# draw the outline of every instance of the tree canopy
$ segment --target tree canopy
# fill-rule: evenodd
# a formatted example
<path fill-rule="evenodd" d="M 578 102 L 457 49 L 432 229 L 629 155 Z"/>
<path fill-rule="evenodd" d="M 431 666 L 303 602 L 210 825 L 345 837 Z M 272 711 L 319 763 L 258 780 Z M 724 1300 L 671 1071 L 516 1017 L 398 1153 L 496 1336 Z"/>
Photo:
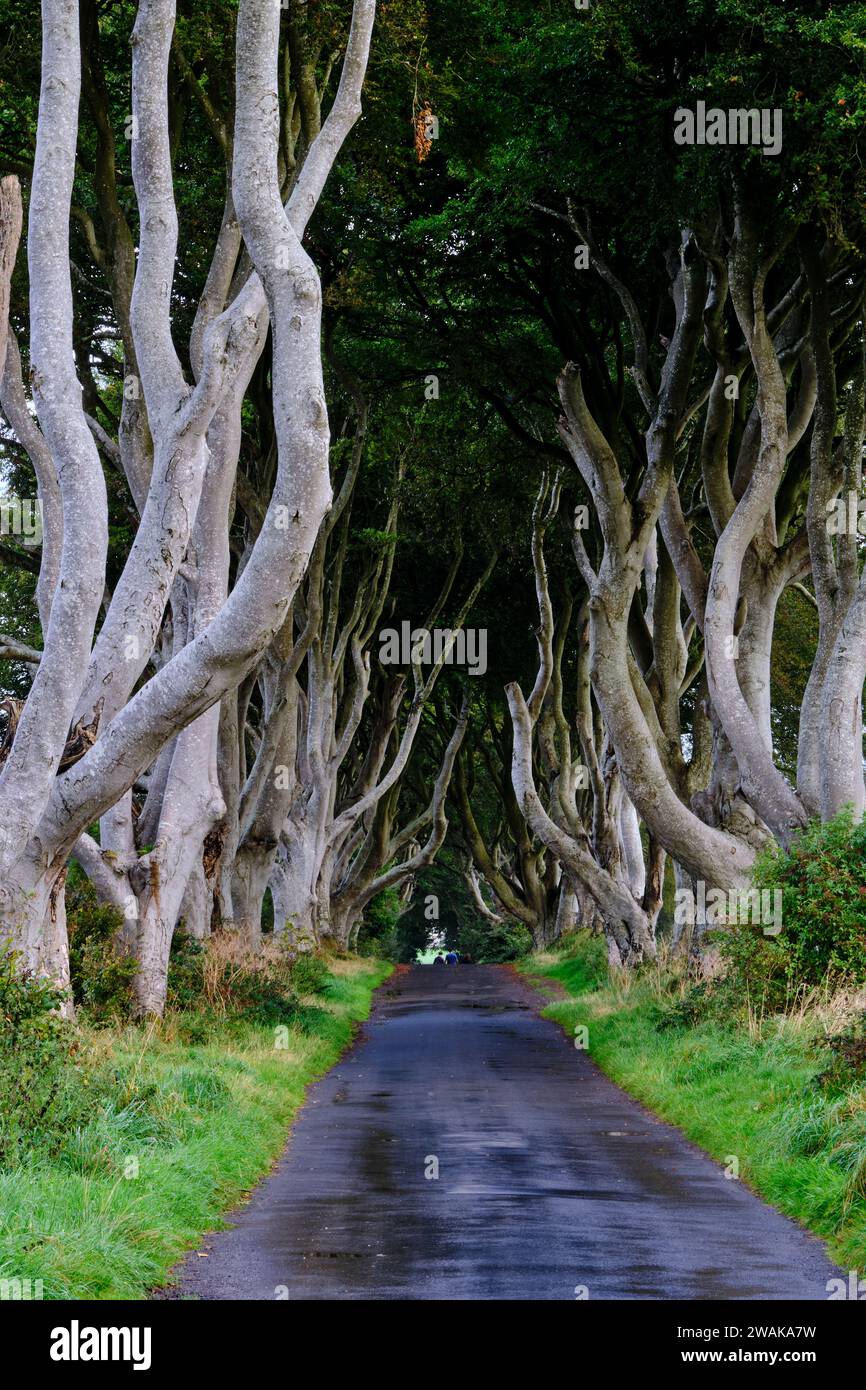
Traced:
<path fill-rule="evenodd" d="M 21 0 L 0 0 L 0 325 L 2 478 L 12 520 L 0 538 L 0 872 L 0 916 L 30 965 L 67 983 L 64 875 L 75 861 L 118 915 L 117 949 L 136 958 L 139 1011 L 162 1011 L 172 934 L 235 929 L 259 941 L 267 896 L 277 931 L 348 946 L 392 909 L 410 937 L 423 900 L 448 878 L 451 920 L 493 935 L 524 930 L 540 945 L 578 924 L 604 933 L 611 960 L 628 966 L 652 957 L 670 888 L 742 890 L 768 843 L 788 849 L 810 820 L 864 809 L 862 699 L 866 660 L 866 586 L 860 513 L 864 427 L 864 172 L 866 12 L 860 3 L 571 0 L 297 0 L 267 9 L 246 0 L 43 0 L 41 27 Z M 42 533 L 26 535 L 20 504 L 37 497 Z M 697 950 L 700 922 L 673 926 Z M 694 143 L 680 142 L 681 112 L 693 119 Z M 386 634 L 409 639 L 394 662 Z"/>

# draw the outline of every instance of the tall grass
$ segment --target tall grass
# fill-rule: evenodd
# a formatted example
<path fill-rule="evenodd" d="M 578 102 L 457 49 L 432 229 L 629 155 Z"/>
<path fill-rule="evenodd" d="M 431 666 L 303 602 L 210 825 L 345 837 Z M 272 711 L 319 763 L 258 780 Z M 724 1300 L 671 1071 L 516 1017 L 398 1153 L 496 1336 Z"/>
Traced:
<path fill-rule="evenodd" d="M 281 1152 L 289 1126 L 311 1081 L 327 1071 L 350 1040 L 356 1022 L 367 1016 L 372 991 L 391 969 L 374 961 L 339 961 L 305 1019 L 292 1022 L 277 1044 L 274 1029 L 235 1021 L 231 1028 L 213 1026 L 212 1014 L 225 1009 L 225 961 L 205 971 L 210 1013 L 200 1041 L 191 1041 L 190 1018 L 179 1013 L 144 1028 L 121 1026 L 81 1031 L 80 1047 L 88 1052 L 80 1083 L 94 1087 L 94 1102 L 84 1122 L 43 1150 L 37 1144 L 15 1169 L 0 1172 L 0 1279 L 42 1280 L 44 1298 L 139 1299 L 165 1279 L 173 1263 L 246 1194 Z"/>

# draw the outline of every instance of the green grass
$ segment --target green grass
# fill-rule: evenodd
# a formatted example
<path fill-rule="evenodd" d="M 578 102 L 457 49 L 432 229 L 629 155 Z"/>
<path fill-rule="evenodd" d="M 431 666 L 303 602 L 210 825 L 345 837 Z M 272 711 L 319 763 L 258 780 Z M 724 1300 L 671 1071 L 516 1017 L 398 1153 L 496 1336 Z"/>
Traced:
<path fill-rule="evenodd" d="M 148 1029 L 104 1029 L 85 1034 L 88 1062 L 81 1085 L 92 1075 L 97 1094 L 92 1114 L 48 1156 L 37 1152 L 23 1165 L 0 1174 L 0 1279 L 42 1280 L 44 1299 L 137 1299 L 165 1280 L 170 1267 L 265 1175 L 284 1147 L 288 1130 L 310 1083 L 329 1069 L 351 1039 L 356 1022 L 368 1016 L 372 991 L 390 973 L 390 966 L 370 961 L 336 961 L 332 980 L 303 1025 L 290 1026 L 285 1047 L 275 1046 L 275 1031 L 248 1025 L 209 1031 L 200 1044 L 182 1040 L 188 1031 L 176 1019 Z"/>
<path fill-rule="evenodd" d="M 827 1051 L 816 1044 L 829 1022 L 819 1009 L 754 1022 L 710 1021 L 658 1030 L 659 1017 L 681 994 L 683 981 L 650 967 L 635 978 L 608 980 L 602 943 L 579 935 L 565 953 L 530 957 L 519 968 L 537 980 L 554 979 L 573 997 L 552 1002 L 543 1012 L 572 1034 L 579 1024 L 588 1028 L 590 1057 L 616 1082 L 721 1162 L 738 1157 L 740 1178 L 775 1206 L 826 1240 L 831 1256 L 847 1269 L 866 1270 L 866 1089 L 853 1081 L 849 1089 L 830 1094 L 815 1080 L 828 1063 Z"/>

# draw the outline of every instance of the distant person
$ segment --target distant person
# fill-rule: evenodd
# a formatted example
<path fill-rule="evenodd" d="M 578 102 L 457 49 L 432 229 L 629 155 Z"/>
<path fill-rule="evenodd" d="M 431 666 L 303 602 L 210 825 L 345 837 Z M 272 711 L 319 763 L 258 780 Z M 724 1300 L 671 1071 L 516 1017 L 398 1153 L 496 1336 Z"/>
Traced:
<path fill-rule="evenodd" d="M 457 965 L 459 962 L 459 958 L 457 952 L 452 950 L 445 955 L 445 963 L 448 965 Z"/>
<path fill-rule="evenodd" d="M 445 964 L 445 958 L 440 954 L 438 954 L 434 957 L 433 964 Z"/>

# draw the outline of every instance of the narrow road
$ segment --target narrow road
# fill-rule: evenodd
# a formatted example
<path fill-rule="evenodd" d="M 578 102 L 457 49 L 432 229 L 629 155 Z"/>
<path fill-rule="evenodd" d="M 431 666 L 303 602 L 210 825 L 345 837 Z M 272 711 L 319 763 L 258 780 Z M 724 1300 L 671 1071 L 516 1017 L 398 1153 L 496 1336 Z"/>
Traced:
<path fill-rule="evenodd" d="M 373 1014 L 344 1060 L 311 1089 L 281 1163 L 233 1219 L 234 1228 L 206 1238 L 209 1259 L 189 1258 L 182 1267 L 178 1295 L 210 1299 L 687 1299 L 826 1299 L 826 1281 L 837 1274 L 817 1241 L 762 1202 L 671 1128 L 655 1119 L 605 1077 L 551 1022 L 538 1018 L 539 996 L 504 967 L 461 966 L 456 968 L 416 967 L 395 975 L 379 990 Z"/>

